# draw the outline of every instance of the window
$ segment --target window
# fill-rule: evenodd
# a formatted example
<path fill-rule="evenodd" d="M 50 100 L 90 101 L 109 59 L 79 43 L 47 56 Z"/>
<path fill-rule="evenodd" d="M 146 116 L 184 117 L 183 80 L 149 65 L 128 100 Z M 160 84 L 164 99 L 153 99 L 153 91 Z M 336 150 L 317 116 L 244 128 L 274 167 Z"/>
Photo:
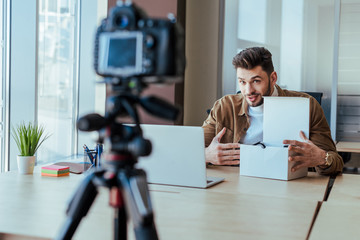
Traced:
<path fill-rule="evenodd" d="M 336 138 L 340 141 L 349 141 L 360 142 L 360 82 L 358 78 L 360 71 L 359 69 L 360 59 L 359 55 L 360 51 L 360 32 L 359 28 L 360 18 L 360 0 L 341 0 L 340 14 L 339 35 L 338 70 L 337 115 L 337 133 Z"/>
<path fill-rule="evenodd" d="M 76 119 L 86 113 L 94 112 L 96 102 L 99 109 L 105 107 L 104 98 L 101 98 L 102 102 L 98 102 L 98 93 L 104 95 L 104 84 L 102 89 L 96 89 L 96 75 L 93 69 L 93 41 L 96 28 L 100 23 L 99 18 L 106 16 L 107 4 L 102 0 L 41 0 L 37 1 L 11 1 L 11 7 L 8 11 L 11 19 L 7 33 L 11 34 L 9 44 L 9 51 L 11 55 L 8 72 L 11 77 L 11 87 L 7 90 L 9 97 L 9 122 L 13 125 L 23 122 L 34 121 L 44 125 L 47 132 L 53 135 L 42 145 L 37 154 L 37 160 L 40 165 L 47 162 L 54 162 L 81 152 L 83 144 L 90 146 L 95 140 L 87 134 L 78 132 L 76 128 Z M 17 169 L 16 157 L 18 150 L 14 141 L 11 137 L 8 142 L 8 157 L 4 160 L 11 171 Z"/>
<path fill-rule="evenodd" d="M 3 123 L 4 102 L 3 97 L 4 99 L 4 91 L 3 93 L 4 86 L 3 88 L 4 82 L 4 73 L 3 75 L 4 69 L 3 64 L 4 54 L 4 50 L 3 52 L 4 46 L 4 33 L 3 29 L 4 21 L 3 1 L 1 5 L 0 3 L 0 37 L 1 35 L 0 42 L 0 71 L 1 81 L 2 79 L 0 86 L 0 160 L 0 172 L 3 171 L 5 161 L 3 161 L 4 157 L 4 145 L 3 147 L 4 141 L 4 121 Z"/>
<path fill-rule="evenodd" d="M 40 0 L 39 8 L 38 29 L 38 63 L 37 67 L 38 71 L 37 78 L 37 119 L 39 124 L 43 124 L 46 128 L 47 132 L 52 134 L 40 149 L 38 156 L 39 161 L 45 161 L 46 158 L 52 160 L 68 157 L 75 153 L 75 137 L 76 131 L 75 124 L 77 108 L 77 66 L 78 56 L 77 35 L 78 1 L 54 0 Z"/>
<path fill-rule="evenodd" d="M 8 98 L 7 89 L 8 85 L 7 68 L 7 54 L 8 50 L 7 47 L 8 39 L 8 35 L 6 30 L 8 21 L 7 20 L 8 13 L 7 12 L 8 7 L 7 6 L 8 2 L 3 0 L 0 6 L 0 37 L 1 35 L 0 42 L 0 74 L 1 78 L 0 91 L 0 172 L 4 171 L 8 169 L 8 162 L 4 160 L 7 159 L 8 155 L 7 149 L 9 133 L 8 120 L 7 121 L 8 115 L 8 110 L 9 112 L 8 103 L 9 103 Z"/>

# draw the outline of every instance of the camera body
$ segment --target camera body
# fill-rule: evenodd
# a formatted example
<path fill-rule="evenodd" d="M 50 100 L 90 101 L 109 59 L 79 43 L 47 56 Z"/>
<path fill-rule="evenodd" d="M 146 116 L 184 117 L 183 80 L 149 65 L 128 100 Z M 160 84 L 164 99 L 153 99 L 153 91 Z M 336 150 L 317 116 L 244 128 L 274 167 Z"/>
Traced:
<path fill-rule="evenodd" d="M 108 18 L 103 21 L 96 34 L 95 48 L 94 66 L 96 73 L 104 77 L 116 77 L 120 78 L 137 77 L 144 79 L 148 79 L 152 82 L 163 81 L 164 77 L 169 78 L 183 75 L 185 66 L 185 58 L 183 50 L 184 42 L 184 36 L 174 20 L 148 18 L 142 10 L 131 4 L 126 4 L 122 3 L 112 9 Z"/>

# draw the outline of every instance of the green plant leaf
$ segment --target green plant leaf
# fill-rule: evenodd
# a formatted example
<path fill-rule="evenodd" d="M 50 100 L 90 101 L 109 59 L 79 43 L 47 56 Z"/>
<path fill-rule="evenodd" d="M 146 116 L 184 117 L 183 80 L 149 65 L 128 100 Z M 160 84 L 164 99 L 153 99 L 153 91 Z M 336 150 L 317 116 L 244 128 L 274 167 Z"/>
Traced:
<path fill-rule="evenodd" d="M 39 126 L 30 122 L 27 125 L 24 123 L 19 124 L 16 128 L 12 127 L 12 131 L 11 134 L 15 141 L 21 156 L 34 156 L 36 152 L 41 145 L 46 139 L 50 137 L 50 135 L 44 135 L 45 130 L 43 126 Z"/>

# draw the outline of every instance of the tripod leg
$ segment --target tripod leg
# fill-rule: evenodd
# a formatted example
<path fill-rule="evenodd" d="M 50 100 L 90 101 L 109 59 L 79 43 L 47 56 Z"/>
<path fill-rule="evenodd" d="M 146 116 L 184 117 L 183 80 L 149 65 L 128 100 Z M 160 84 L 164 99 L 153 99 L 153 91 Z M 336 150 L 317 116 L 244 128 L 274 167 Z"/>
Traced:
<path fill-rule="evenodd" d="M 114 187 L 110 189 L 110 205 L 115 209 L 114 214 L 114 240 L 126 240 L 127 238 L 127 217 L 123 198 L 121 192 L 118 187 Z"/>
<path fill-rule="evenodd" d="M 69 205 L 66 213 L 67 215 L 66 221 L 65 221 L 59 234 L 55 239 L 60 240 L 66 240 L 71 239 L 83 217 L 86 215 L 92 204 L 98 192 L 93 180 L 95 176 L 95 173 L 91 173 L 93 174 L 88 175 L 81 184 L 78 188 Z"/>
<path fill-rule="evenodd" d="M 151 240 L 157 240 L 158 238 L 154 222 L 152 209 L 149 192 L 146 179 L 146 175 L 144 171 L 139 169 L 135 169 L 129 170 L 127 169 L 119 172 L 118 177 L 120 181 L 125 202 L 126 209 L 129 215 L 133 222 L 135 235 L 136 239 Z"/>
<path fill-rule="evenodd" d="M 114 239 L 117 240 L 123 240 L 127 239 L 127 221 L 126 212 L 124 207 L 120 208 L 116 208 L 115 210 L 114 227 Z"/>

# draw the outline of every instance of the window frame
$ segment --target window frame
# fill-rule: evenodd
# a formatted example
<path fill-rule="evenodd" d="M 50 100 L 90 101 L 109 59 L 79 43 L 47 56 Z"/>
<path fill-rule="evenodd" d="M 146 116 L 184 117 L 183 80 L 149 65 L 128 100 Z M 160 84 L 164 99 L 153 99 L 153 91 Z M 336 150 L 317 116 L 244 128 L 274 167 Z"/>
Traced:
<path fill-rule="evenodd" d="M 2 124 L 3 122 L 1 132 L 3 141 L 0 146 L 1 150 L 0 161 L 0 172 L 8 171 L 9 167 L 9 161 L 5 161 L 9 158 L 9 139 L 10 135 L 9 130 L 9 84 L 9 60 L 10 56 L 9 53 L 9 39 L 10 35 L 8 30 L 10 22 L 9 16 L 10 17 L 10 0 L 3 0 L 0 10 L 2 14 L 0 35 L 1 33 L 1 59 L 2 59 L 0 67 L 2 68 L 1 74 L 2 82 L 2 107 L 3 111 L 1 112 Z"/>

